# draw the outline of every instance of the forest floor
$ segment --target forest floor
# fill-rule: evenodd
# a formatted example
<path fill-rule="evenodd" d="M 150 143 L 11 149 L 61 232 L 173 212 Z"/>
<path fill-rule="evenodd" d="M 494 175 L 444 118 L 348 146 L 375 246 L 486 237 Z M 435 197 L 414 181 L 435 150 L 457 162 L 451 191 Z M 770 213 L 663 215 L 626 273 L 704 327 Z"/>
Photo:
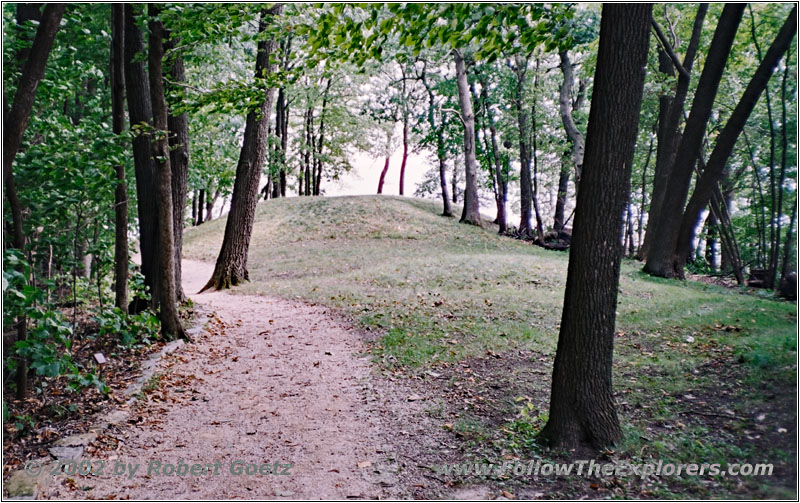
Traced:
<path fill-rule="evenodd" d="M 133 478 L 119 475 L 61 477 L 41 498 L 265 499 L 430 498 L 476 499 L 601 498 L 797 498 L 797 304 L 779 301 L 762 292 L 691 282 L 656 280 L 640 273 L 638 262 L 623 262 L 615 351 L 614 386 L 624 437 L 617 450 L 597 453 L 595 461 L 621 463 L 772 463 L 775 469 L 770 477 L 676 476 L 623 477 L 583 476 L 444 475 L 435 468 L 444 463 L 575 462 L 576 453 L 550 451 L 536 443 L 536 434 L 545 422 L 568 255 L 496 235 L 494 229 L 465 226 L 439 216 L 436 204 L 411 198 L 345 197 L 274 200 L 259 205 L 249 256 L 251 282 L 229 291 L 194 294 L 210 275 L 225 223 L 221 218 L 185 232 L 184 289 L 200 309 L 210 309 L 203 334 L 164 361 L 131 409 L 132 419 L 108 434 L 90 451 L 110 468 L 122 463 L 141 466 Z M 219 474 L 179 477 L 147 472 L 150 463 L 212 464 L 220 461 Z M 292 465 L 287 475 L 230 473 L 230 467 L 274 471 L 275 463 Z"/>
<path fill-rule="evenodd" d="M 403 488 L 424 487 L 409 470 L 400 470 L 398 445 L 393 438 L 412 433 L 399 431 L 398 423 L 422 436 L 426 418 L 410 419 L 422 413 L 405 390 L 387 380 L 373 380 L 362 334 L 321 307 L 273 298 L 216 292 L 195 294 L 213 272 L 213 264 L 184 260 L 183 269 L 184 288 L 195 303 L 212 310 L 203 334 L 164 361 L 136 405 L 133 419 L 116 433 L 117 448 L 94 453 L 106 461 L 104 475 L 64 476 L 40 498 L 117 499 L 372 499 L 412 495 Z M 178 464 L 208 466 L 209 473 L 193 476 L 164 475 L 156 465 Z M 140 467 L 134 476 L 113 473 L 118 462 Z"/>

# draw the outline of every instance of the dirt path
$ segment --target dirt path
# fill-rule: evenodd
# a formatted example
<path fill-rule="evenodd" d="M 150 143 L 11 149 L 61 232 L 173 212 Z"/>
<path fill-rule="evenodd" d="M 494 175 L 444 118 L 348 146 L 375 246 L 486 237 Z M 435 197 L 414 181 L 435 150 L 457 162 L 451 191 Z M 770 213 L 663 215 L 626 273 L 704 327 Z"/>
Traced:
<path fill-rule="evenodd" d="M 80 477 L 72 483 L 56 484 L 49 497 L 160 499 L 261 499 L 268 498 L 313 499 L 384 498 L 402 494 L 397 472 L 401 471 L 389 439 L 394 406 L 377 397 L 393 393 L 377 392 L 371 385 L 369 358 L 358 355 L 364 349 L 361 335 L 330 315 L 323 308 L 266 297 L 237 295 L 224 292 L 195 294 L 211 274 L 213 265 L 194 261 L 183 262 L 184 289 L 195 302 L 217 313 L 209 316 L 208 330 L 162 364 L 162 382 L 133 413 L 133 421 L 118 433 L 124 443 L 105 460 L 104 475 Z M 207 474 L 178 476 L 155 472 L 155 464 L 180 466 L 179 460 L 189 467 L 194 464 L 211 465 Z M 289 475 L 233 473 L 252 465 L 266 473 L 276 469 Z M 131 478 L 129 467 L 120 475 L 120 465 L 140 466 Z"/>

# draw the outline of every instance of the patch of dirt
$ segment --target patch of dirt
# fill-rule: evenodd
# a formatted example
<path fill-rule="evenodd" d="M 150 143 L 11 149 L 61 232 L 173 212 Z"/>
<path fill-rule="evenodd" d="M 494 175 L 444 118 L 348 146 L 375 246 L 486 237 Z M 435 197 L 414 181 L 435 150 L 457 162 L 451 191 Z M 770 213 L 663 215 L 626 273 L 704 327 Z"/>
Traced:
<path fill-rule="evenodd" d="M 191 296 L 194 301 L 217 312 L 208 319 L 208 329 L 183 350 L 165 359 L 159 371 L 161 379 L 149 384 L 131 422 L 105 443 L 111 450 L 98 449 L 94 456 L 106 460 L 104 475 L 62 477 L 42 498 L 190 499 L 325 499 L 410 497 L 406 490 L 421 487 L 419 468 L 407 462 L 400 453 L 426 433 L 426 422 L 417 403 L 409 402 L 403 385 L 376 377 L 364 353 L 363 336 L 321 307 L 264 297 L 214 292 Z M 182 267 L 185 291 L 196 292 L 211 275 L 213 265 L 187 260 Z M 177 476 L 154 471 L 159 461 L 165 469 L 167 464 L 210 465 L 206 474 Z M 134 476 L 112 474 L 115 465 L 140 466 Z M 276 461 L 288 475 L 273 475 Z M 249 465 L 260 474 L 246 474 Z"/>

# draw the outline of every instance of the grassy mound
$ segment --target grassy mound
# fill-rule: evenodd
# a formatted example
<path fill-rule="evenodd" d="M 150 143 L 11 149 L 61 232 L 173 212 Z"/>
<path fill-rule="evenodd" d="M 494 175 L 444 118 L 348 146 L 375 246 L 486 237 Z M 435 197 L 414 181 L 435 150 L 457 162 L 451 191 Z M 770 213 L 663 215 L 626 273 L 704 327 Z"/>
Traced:
<path fill-rule="evenodd" d="M 534 435 L 546 419 L 551 360 L 555 351 L 569 254 L 541 249 L 497 234 L 491 226 L 481 229 L 439 216 L 439 204 L 417 199 L 380 196 L 281 199 L 260 203 L 250 247 L 249 266 L 251 281 L 234 292 L 298 298 L 332 307 L 379 336 L 371 347 L 376 358 L 397 372 L 418 376 L 434 370 L 447 376 L 438 410 L 448 410 L 448 392 L 476 382 L 447 372 L 464 362 L 511 383 L 468 412 L 456 412 L 459 423 L 485 428 L 479 443 L 501 445 L 505 452 L 535 448 Z M 615 386 L 627 437 L 620 451 L 645 459 L 658 458 L 682 462 L 770 462 L 783 467 L 778 478 L 749 480 L 684 478 L 658 483 L 639 494 L 626 492 L 627 497 L 689 494 L 700 497 L 743 494 L 752 497 L 794 497 L 794 437 L 796 430 L 796 305 L 709 284 L 655 279 L 640 273 L 640 262 L 623 261 L 619 300 L 615 362 Z M 224 230 L 224 218 L 186 231 L 183 251 L 187 258 L 215 261 Z M 489 378 L 473 388 L 476 397 L 492 386 Z"/>

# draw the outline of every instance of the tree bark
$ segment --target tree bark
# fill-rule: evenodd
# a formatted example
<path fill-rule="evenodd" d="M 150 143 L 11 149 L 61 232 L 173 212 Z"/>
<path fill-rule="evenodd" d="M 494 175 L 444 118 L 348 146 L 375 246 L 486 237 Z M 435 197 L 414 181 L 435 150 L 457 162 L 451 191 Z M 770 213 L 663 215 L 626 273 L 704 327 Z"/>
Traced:
<path fill-rule="evenodd" d="M 170 112 L 168 117 L 170 158 L 173 207 L 173 221 L 175 264 L 175 281 L 178 302 L 182 303 L 187 300 L 182 285 L 182 269 L 181 265 L 185 211 L 187 196 L 188 174 L 190 157 L 189 148 L 188 117 L 186 113 L 175 115 Z M 184 83 L 186 79 L 183 59 L 178 56 L 173 59 L 169 72 L 171 81 L 179 84 Z M 165 45 L 166 50 L 174 49 L 179 41 L 170 39 Z"/>
<path fill-rule="evenodd" d="M 218 257 L 213 275 L 201 291 L 211 288 L 220 289 L 229 288 L 249 279 L 247 267 L 247 258 L 258 196 L 259 180 L 266 153 L 267 133 L 274 92 L 274 88 L 269 85 L 267 78 L 273 71 L 274 66 L 269 60 L 277 45 L 274 39 L 260 40 L 257 49 L 255 78 L 256 84 L 264 93 L 264 98 L 258 109 L 250 111 L 247 116 L 243 144 L 240 154 L 234 185 L 231 207 L 228 215 L 222 247 Z M 268 10 L 262 9 L 258 32 L 264 34 L 271 23 L 272 16 L 279 16 L 283 7 L 280 3 Z"/>
<path fill-rule="evenodd" d="M 746 4 L 726 4 L 714 34 L 702 73 L 699 80 L 692 106 L 671 170 L 670 177 L 658 221 L 654 222 L 655 228 L 644 270 L 653 275 L 665 277 L 675 277 L 677 273 L 674 256 L 680 229 L 680 218 L 686 201 L 693 172 L 699 156 L 706 127 L 734 38 Z"/>
<path fill-rule="evenodd" d="M 621 254 L 619 223 L 629 194 L 631 172 L 645 72 L 652 5 L 647 4 L 603 4 L 598 55 L 587 136 L 586 153 L 582 184 L 587 189 L 579 191 L 561 324 L 553 374 L 549 419 L 539 437 L 547 443 L 558 448 L 569 449 L 579 446 L 602 448 L 612 445 L 621 438 L 621 430 L 615 406 L 612 385 L 612 368 L 614 333 Z"/>
<path fill-rule="evenodd" d="M 158 277 L 160 285 L 159 312 L 162 336 L 168 340 L 187 337 L 181 324 L 177 308 L 178 299 L 177 294 L 175 263 L 176 259 L 174 237 L 172 168 L 170 161 L 168 113 L 165 95 L 163 73 L 164 40 L 167 34 L 162 21 L 158 18 L 160 11 L 158 4 L 148 4 L 149 26 L 149 43 L 148 68 L 153 116 L 154 137 L 151 143 L 152 154 L 156 170 L 157 215 L 158 219 L 157 248 Z"/>
<path fill-rule="evenodd" d="M 150 87 L 144 62 L 137 60 L 137 55 L 144 52 L 143 36 L 136 23 L 134 5 L 126 3 L 124 7 L 125 32 L 124 39 L 125 75 L 125 85 L 130 126 L 135 132 L 132 140 L 137 196 L 137 211 L 140 231 L 139 244 L 145 285 L 150 291 L 152 307 L 156 308 L 160 299 L 156 252 L 158 235 L 157 200 L 155 181 L 156 177 L 155 163 L 151 155 L 151 141 L 149 130 L 153 125 L 152 106 L 150 95 Z"/>
<path fill-rule="evenodd" d="M 673 261 L 674 274 L 682 277 L 685 261 L 684 251 L 689 250 L 694 239 L 697 225 L 701 214 L 711 199 L 713 188 L 721 180 L 728 160 L 745 124 L 766 86 L 774 69 L 794 39 L 797 26 L 797 14 L 795 6 L 768 50 L 723 129 L 720 133 L 704 169 L 697 182 L 693 193 L 680 221 L 679 233 L 675 241 Z"/>
<path fill-rule="evenodd" d="M 117 182 L 115 190 L 115 238 L 114 261 L 115 305 L 124 313 L 128 313 L 128 296 L 127 292 L 129 255 L 128 250 L 128 205 L 125 166 L 121 164 L 114 167 Z M 123 134 L 125 123 L 124 98 L 125 91 L 123 62 L 124 58 L 124 8 L 122 4 L 112 4 L 112 38 L 111 59 L 112 129 L 115 134 L 119 135 Z"/>
<path fill-rule="evenodd" d="M 677 149 L 681 138 L 678 129 L 690 83 L 690 77 L 688 73 L 692 68 L 699 43 L 704 21 L 708 8 L 708 4 L 700 4 L 694 22 L 693 29 L 682 66 L 687 73 L 680 72 L 674 97 L 665 96 L 660 102 L 660 107 L 658 131 L 658 147 L 647 229 L 639 254 L 640 260 L 646 260 L 649 254 L 650 246 L 656 232 L 656 224 L 661 218 L 661 209 L 666 193 Z M 659 54 L 660 66 L 663 72 L 667 73 L 667 66 L 670 62 L 663 50 Z"/>
<path fill-rule="evenodd" d="M 198 209 L 196 221 L 195 225 L 199 225 L 203 223 L 204 219 L 204 214 L 206 210 L 205 205 L 205 199 L 206 189 L 200 189 L 198 196 Z"/>
<path fill-rule="evenodd" d="M 452 50 L 455 62 L 459 100 L 464 129 L 465 180 L 464 203 L 460 222 L 474 225 L 481 226 L 478 192 L 477 169 L 477 162 L 475 154 L 475 121 L 468 82 L 466 75 L 466 68 L 464 58 L 459 50 Z"/>

